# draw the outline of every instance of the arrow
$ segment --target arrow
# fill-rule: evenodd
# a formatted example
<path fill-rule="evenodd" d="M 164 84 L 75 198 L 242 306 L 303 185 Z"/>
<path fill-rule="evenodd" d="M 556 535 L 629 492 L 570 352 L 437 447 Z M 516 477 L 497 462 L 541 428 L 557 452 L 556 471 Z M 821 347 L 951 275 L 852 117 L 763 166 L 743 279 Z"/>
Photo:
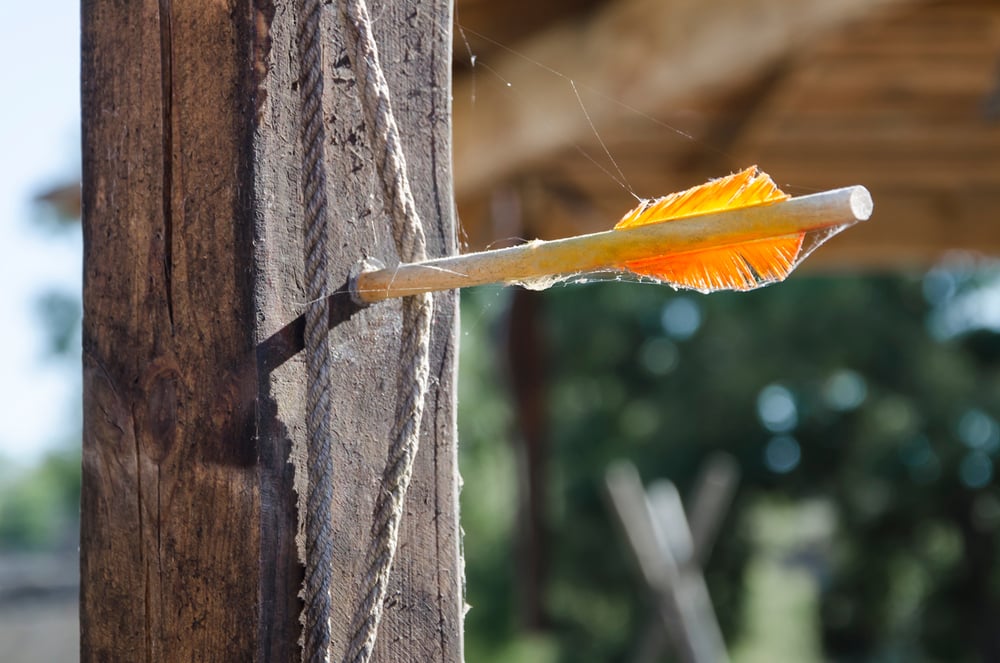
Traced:
<path fill-rule="evenodd" d="M 782 280 L 813 250 L 840 230 L 871 217 L 873 205 L 869 191 L 860 185 L 794 198 L 780 191 L 771 178 L 754 167 L 656 200 L 643 201 L 610 231 L 551 241 L 536 240 L 514 247 L 401 264 L 387 268 L 367 260 L 356 268 L 349 285 L 354 299 L 361 304 L 422 293 L 493 283 L 520 284 L 537 290 L 573 278 L 600 272 L 637 275 L 673 286 L 707 292 L 722 290 L 747 290 Z"/>

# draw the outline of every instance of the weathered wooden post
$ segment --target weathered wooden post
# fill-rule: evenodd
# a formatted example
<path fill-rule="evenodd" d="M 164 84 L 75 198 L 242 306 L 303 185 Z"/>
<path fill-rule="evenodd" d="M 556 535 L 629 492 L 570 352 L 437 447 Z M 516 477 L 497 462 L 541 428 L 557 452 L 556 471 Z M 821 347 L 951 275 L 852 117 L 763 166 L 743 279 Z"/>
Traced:
<path fill-rule="evenodd" d="M 83 4 L 84 422 L 84 466 L 81 547 L 81 652 L 83 661 L 291 661 L 299 658 L 302 567 L 297 543 L 304 442 L 303 243 L 295 2 L 242 2 L 85 0 Z M 456 298 L 447 293 L 435 295 L 430 365 L 432 387 L 425 405 L 421 438 L 375 661 L 457 661 L 461 659 L 462 583 L 458 539 L 454 392 Z M 332 661 L 341 659 L 362 575 L 395 402 L 401 325 L 398 299 L 358 310 L 341 294 L 332 295 L 330 316 L 333 381 L 334 472 Z M 448 0 L 378 2 L 375 26 L 431 257 L 456 252 L 450 162 L 451 9 Z M 365 255 L 392 264 L 397 258 L 340 24 L 333 4 L 324 13 L 326 162 L 331 209 L 330 291 L 344 285 L 351 267 Z"/>

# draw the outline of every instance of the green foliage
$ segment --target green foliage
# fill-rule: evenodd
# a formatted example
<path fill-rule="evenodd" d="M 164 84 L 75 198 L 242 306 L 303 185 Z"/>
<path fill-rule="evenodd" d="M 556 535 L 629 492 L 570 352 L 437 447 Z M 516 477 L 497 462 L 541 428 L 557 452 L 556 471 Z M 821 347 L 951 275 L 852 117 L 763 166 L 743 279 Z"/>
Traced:
<path fill-rule="evenodd" d="M 994 276 L 972 270 L 941 285 L 942 277 L 800 278 L 752 293 L 700 296 L 643 284 L 605 283 L 559 287 L 543 293 L 549 380 L 547 402 L 550 442 L 546 608 L 553 627 L 544 633 L 562 661 L 614 661 L 628 658 L 648 611 L 629 553 L 612 526 L 601 488 L 606 465 L 624 457 L 638 465 L 645 481 L 670 477 L 684 493 L 708 453 L 724 449 L 740 461 L 744 479 L 736 503 L 706 573 L 728 641 L 734 642 L 745 614 L 744 570 L 755 546 L 747 509 L 763 497 L 824 500 L 833 506 L 837 525 L 832 549 L 820 553 L 815 574 L 820 593 L 821 638 L 832 660 L 987 660 L 994 646 L 1000 573 L 993 569 L 1000 525 L 1000 493 L 993 475 L 1000 444 L 1000 335 L 987 331 L 947 337 L 946 317 Z M 505 660 L 498 647 L 519 637 L 515 615 L 513 543 L 517 479 L 511 440 L 515 416 L 506 403 L 497 348 L 506 294 L 491 290 L 464 295 L 460 422 L 470 611 L 467 638 L 470 652 L 496 652 L 474 660 Z"/>
<path fill-rule="evenodd" d="M 0 549 L 27 551 L 49 549 L 66 544 L 67 530 L 78 518 L 81 478 L 79 450 L 49 453 L 38 464 L 28 468 L 4 467 L 4 479 L 0 481 Z M 75 530 L 69 534 L 75 537 Z"/>
<path fill-rule="evenodd" d="M 462 520 L 465 531 L 464 552 L 470 563 L 466 566 L 467 602 L 471 608 L 466 617 L 467 628 L 477 635 L 466 643 L 468 660 L 489 661 L 516 660 L 509 657 L 515 635 L 514 597 L 510 591 L 516 571 L 511 553 L 517 498 L 513 489 L 517 482 L 513 451 L 507 442 L 512 424 L 512 412 L 502 386 L 494 377 L 499 369 L 494 343 L 490 336 L 502 307 L 501 295 L 494 289 L 484 288 L 470 291 L 462 311 L 459 414 L 462 430 L 460 445 L 464 485 L 461 496 Z"/>
<path fill-rule="evenodd" d="M 81 454 L 78 441 L 74 440 L 72 444 L 61 450 L 49 452 L 38 462 L 28 466 L 0 458 L 0 550 L 34 551 L 65 546 L 77 547 L 81 478 Z M 45 341 L 45 359 L 75 362 L 72 375 L 78 375 L 82 306 L 80 293 L 50 289 L 42 292 L 35 301 L 35 310 Z M 35 227 L 53 236 L 80 232 L 80 209 L 79 180 L 75 177 L 70 184 L 48 188 L 36 196 L 32 221 Z"/>

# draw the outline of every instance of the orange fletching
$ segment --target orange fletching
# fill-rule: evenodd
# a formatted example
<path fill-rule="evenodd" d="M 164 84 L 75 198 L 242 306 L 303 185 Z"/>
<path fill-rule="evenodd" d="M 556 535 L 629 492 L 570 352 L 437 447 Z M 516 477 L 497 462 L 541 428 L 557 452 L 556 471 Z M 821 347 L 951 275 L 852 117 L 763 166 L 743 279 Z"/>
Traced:
<path fill-rule="evenodd" d="M 748 290 L 765 283 L 784 279 L 794 268 L 802 246 L 804 233 L 758 240 L 704 250 L 660 256 L 626 263 L 622 266 L 632 272 L 683 287 L 706 291 L 725 289 Z M 769 176 L 753 166 L 744 171 L 657 199 L 644 202 L 624 216 L 615 226 L 616 230 L 669 221 L 713 212 L 784 201 L 790 197 L 780 190 Z"/>

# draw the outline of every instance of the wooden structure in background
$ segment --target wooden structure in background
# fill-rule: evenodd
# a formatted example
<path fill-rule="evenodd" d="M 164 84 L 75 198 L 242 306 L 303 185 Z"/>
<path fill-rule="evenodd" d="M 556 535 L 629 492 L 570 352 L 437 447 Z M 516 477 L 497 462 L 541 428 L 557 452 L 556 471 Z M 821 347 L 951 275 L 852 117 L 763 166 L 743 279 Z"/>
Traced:
<path fill-rule="evenodd" d="M 778 178 L 809 190 L 847 181 L 865 182 L 877 203 L 874 222 L 840 236 L 813 257 L 824 264 L 839 268 L 929 264 L 951 247 L 1000 256 L 1000 4 L 989 0 L 951 0 L 919 5 L 856 24 L 851 31 L 833 34 L 815 45 L 781 80 L 753 114 L 731 148 L 740 159 L 759 159 Z"/>
<path fill-rule="evenodd" d="M 457 14 L 477 63 L 471 68 L 465 43 L 456 43 L 456 183 L 461 221 L 472 249 L 509 236 L 552 238 L 609 228 L 635 201 L 616 181 L 617 169 L 607 158 L 581 108 L 581 103 L 635 193 L 653 198 L 757 162 L 793 195 L 860 182 L 870 188 L 876 203 L 872 223 L 834 239 L 803 266 L 821 268 L 926 266 L 952 248 L 1000 254 L 1000 13 L 993 0 L 814 2 L 808 0 L 673 2 L 561 2 L 540 11 L 527 6 L 519 26 L 493 19 L 515 11 L 508 5 L 483 5 L 477 0 L 459 0 Z M 576 80 L 579 101 L 566 77 Z M 477 35 L 495 36 L 502 47 Z"/>
<path fill-rule="evenodd" d="M 304 445 L 304 364 L 302 353 L 303 254 L 293 2 L 226 4 L 181 0 L 141 3 L 88 0 L 83 3 L 84 427 L 81 562 L 81 649 L 83 661 L 290 661 L 298 659 L 301 569 L 297 548 L 296 489 L 303 489 L 288 460 Z M 461 659 L 462 583 L 458 540 L 454 389 L 456 307 L 453 292 L 436 298 L 430 393 L 376 657 L 380 661 L 457 661 Z M 359 584 L 394 408 L 400 325 L 398 301 L 355 311 L 343 295 L 334 294 L 330 334 L 334 356 L 335 500 L 335 644 L 343 649 Z M 380 3 L 377 24 L 420 214 L 425 221 L 430 256 L 456 252 L 449 153 L 450 3 L 397 0 Z M 373 194 L 374 162 L 333 7 L 326 15 L 328 163 L 337 252 L 330 256 L 332 289 L 345 282 L 351 265 L 367 254 L 391 263 L 396 257 L 380 195 Z"/>
<path fill-rule="evenodd" d="M 837 238 L 807 262 L 804 268 L 887 268 L 927 265 L 952 248 L 1000 254 L 998 179 L 1000 168 L 1000 8 L 993 0 L 786 0 L 658 2 L 654 0 L 554 0 L 550 2 L 457 0 L 454 63 L 456 185 L 462 228 L 469 249 L 479 249 L 514 236 L 550 239 L 609 228 L 635 201 L 614 179 L 619 175 L 593 134 L 587 113 L 636 195 L 656 197 L 757 162 L 793 194 L 859 183 L 869 187 L 877 204 L 875 222 Z M 51 191 L 50 199 L 69 210 L 80 209 L 73 186 Z"/>
<path fill-rule="evenodd" d="M 644 489 L 637 468 L 628 461 L 618 461 L 606 470 L 605 483 L 613 509 L 635 557 L 653 603 L 651 618 L 639 642 L 635 663 L 650 663 L 661 659 L 668 643 L 683 663 L 726 663 L 729 658 L 702 571 L 736 488 L 739 472 L 734 460 L 725 454 L 709 458 L 699 479 L 689 518 L 676 487 L 670 480 L 657 480 Z"/>

